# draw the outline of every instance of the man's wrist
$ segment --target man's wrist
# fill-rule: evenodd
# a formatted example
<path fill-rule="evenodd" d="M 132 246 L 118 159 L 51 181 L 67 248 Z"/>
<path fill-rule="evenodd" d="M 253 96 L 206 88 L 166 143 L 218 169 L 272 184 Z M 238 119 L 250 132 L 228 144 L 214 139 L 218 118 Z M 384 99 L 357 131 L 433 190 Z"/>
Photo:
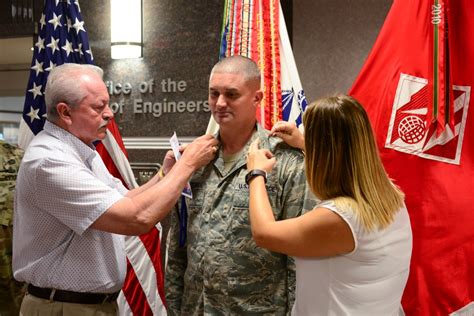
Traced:
<path fill-rule="evenodd" d="M 163 168 L 162 166 L 159 170 L 158 174 L 160 179 L 163 179 L 165 176 L 163 169 Z"/>

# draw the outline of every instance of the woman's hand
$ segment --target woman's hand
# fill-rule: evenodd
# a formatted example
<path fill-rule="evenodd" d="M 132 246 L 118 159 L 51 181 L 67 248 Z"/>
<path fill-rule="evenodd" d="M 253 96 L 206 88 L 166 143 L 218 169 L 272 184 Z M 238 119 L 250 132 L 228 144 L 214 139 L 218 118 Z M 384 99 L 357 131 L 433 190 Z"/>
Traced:
<path fill-rule="evenodd" d="M 269 150 L 265 149 L 258 149 L 259 142 L 258 138 L 253 141 L 249 148 L 247 159 L 247 170 L 258 169 L 265 170 L 268 174 L 272 170 L 276 162 L 276 160 L 273 155 Z"/>
<path fill-rule="evenodd" d="M 298 148 L 304 151 L 305 150 L 304 139 L 303 135 L 295 125 L 297 124 L 284 121 L 278 121 L 273 127 L 270 135 L 273 136 L 279 137 L 289 145 L 293 147 Z"/>

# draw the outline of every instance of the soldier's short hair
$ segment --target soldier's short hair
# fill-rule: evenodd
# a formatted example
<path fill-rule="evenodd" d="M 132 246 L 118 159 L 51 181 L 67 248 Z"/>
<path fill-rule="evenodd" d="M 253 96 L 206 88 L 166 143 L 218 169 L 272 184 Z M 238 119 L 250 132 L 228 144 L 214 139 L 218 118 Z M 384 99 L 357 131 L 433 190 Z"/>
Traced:
<path fill-rule="evenodd" d="M 214 73 L 233 73 L 240 74 L 244 77 L 245 81 L 253 81 L 257 82 L 260 87 L 261 81 L 261 74 L 259 69 L 256 63 L 251 59 L 247 57 L 239 55 L 235 55 L 221 59 L 211 70 L 211 75 Z"/>

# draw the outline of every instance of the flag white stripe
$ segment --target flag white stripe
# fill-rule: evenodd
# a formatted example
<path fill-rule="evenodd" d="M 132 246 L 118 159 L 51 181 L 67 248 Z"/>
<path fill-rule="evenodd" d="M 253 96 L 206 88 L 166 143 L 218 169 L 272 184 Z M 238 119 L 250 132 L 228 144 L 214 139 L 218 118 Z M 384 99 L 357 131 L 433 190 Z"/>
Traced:
<path fill-rule="evenodd" d="M 300 114 L 302 114 L 302 110 L 298 100 L 298 93 L 303 90 L 292 51 L 284 18 L 282 11 L 281 5 L 280 3 L 279 18 L 280 50 L 281 76 L 281 90 L 293 91 L 293 101 L 291 105 L 291 112 L 288 121 L 295 122 Z"/>
<path fill-rule="evenodd" d="M 133 313 L 124 295 L 123 290 L 122 290 L 119 295 L 117 299 L 117 303 L 119 307 L 119 310 L 118 315 L 121 316 L 129 316 L 133 315 Z"/>
<path fill-rule="evenodd" d="M 119 172 L 129 188 L 135 188 L 139 185 L 136 183 L 134 175 L 129 163 L 125 155 L 112 134 L 109 130 L 107 130 L 105 139 L 102 142 L 112 159 Z"/>
<path fill-rule="evenodd" d="M 219 126 L 211 114 L 210 118 L 206 131 L 205 135 L 213 135 L 218 132 L 219 128 Z"/>
<path fill-rule="evenodd" d="M 18 146 L 24 150 L 26 150 L 26 149 L 31 141 L 34 137 L 35 136 L 26 122 L 25 122 L 23 116 L 20 121 L 18 141 Z"/>
<path fill-rule="evenodd" d="M 126 255 L 132 266 L 133 270 L 147 299 L 147 302 L 154 315 L 167 315 L 165 307 L 158 292 L 156 274 L 153 263 L 150 258 L 147 251 L 139 237 L 135 236 L 126 237 L 125 246 Z M 107 130 L 106 138 L 102 141 L 105 147 L 124 180 L 130 188 L 138 187 L 133 172 L 127 159 L 111 132 Z M 130 307 L 124 296 L 122 291 L 117 302 L 119 306 L 119 315 L 133 315 Z M 160 223 L 156 225 L 160 232 L 160 239 L 161 241 L 162 229 Z M 159 243 L 156 247 L 160 247 Z M 130 270 L 128 273 L 132 273 Z"/>
<path fill-rule="evenodd" d="M 126 238 L 126 245 L 125 247 L 128 258 L 130 262 L 142 289 L 147 298 L 147 301 L 154 315 L 167 315 L 165 307 L 158 292 L 156 276 L 153 263 L 150 258 L 142 242 L 139 237 L 131 236 Z M 160 238 L 161 240 L 162 229 L 160 224 L 156 224 L 160 232 Z M 125 306 L 121 306 L 122 309 Z"/>

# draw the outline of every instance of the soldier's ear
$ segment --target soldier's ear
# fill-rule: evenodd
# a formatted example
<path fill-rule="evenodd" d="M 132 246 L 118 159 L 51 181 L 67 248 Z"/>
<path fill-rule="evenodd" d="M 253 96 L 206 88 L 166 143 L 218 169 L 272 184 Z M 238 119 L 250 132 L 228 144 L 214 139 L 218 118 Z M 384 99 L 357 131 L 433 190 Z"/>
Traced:
<path fill-rule="evenodd" d="M 263 94 L 262 90 L 257 90 L 255 93 L 253 101 L 254 102 L 254 106 L 256 106 L 261 102 L 263 98 Z"/>

